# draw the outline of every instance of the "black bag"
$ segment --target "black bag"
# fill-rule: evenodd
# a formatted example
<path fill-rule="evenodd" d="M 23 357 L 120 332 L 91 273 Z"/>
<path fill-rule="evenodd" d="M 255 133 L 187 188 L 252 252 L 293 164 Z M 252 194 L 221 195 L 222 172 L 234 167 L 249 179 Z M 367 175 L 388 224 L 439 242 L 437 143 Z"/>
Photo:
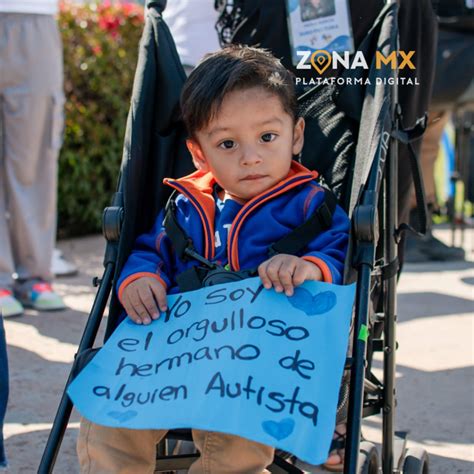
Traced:
<path fill-rule="evenodd" d="M 474 33 L 474 3 L 471 2 L 470 6 L 467 5 L 470 0 L 433 0 L 435 10 L 439 18 L 439 23 L 442 28 L 457 31 L 461 31 Z"/>

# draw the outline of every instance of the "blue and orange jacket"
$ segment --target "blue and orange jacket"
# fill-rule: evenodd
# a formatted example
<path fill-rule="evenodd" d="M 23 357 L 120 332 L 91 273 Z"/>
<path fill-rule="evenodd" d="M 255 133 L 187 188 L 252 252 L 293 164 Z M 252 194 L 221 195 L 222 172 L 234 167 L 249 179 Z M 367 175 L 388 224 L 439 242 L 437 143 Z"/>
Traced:
<path fill-rule="evenodd" d="M 229 231 L 228 237 L 227 262 L 231 270 L 253 269 L 269 258 L 268 253 L 270 246 L 308 219 L 322 203 L 325 191 L 314 181 L 318 174 L 294 161 L 287 177 L 281 182 L 245 203 L 236 216 Z M 177 221 L 191 238 L 198 253 L 213 262 L 215 253 L 214 232 L 215 199 L 214 188 L 217 183 L 211 173 L 199 171 L 177 180 L 165 179 L 164 183 L 174 188 L 180 193 L 175 201 Z M 127 284 L 144 276 L 156 278 L 166 287 L 169 294 L 179 292 L 174 276 L 199 263 L 193 260 L 182 262 L 173 251 L 172 244 L 163 227 L 164 209 L 159 214 L 150 233 L 139 236 L 117 283 L 119 300 Z M 319 266 L 325 282 L 341 283 L 348 240 L 349 220 L 345 212 L 338 205 L 333 216 L 331 228 L 317 235 L 300 256 Z"/>

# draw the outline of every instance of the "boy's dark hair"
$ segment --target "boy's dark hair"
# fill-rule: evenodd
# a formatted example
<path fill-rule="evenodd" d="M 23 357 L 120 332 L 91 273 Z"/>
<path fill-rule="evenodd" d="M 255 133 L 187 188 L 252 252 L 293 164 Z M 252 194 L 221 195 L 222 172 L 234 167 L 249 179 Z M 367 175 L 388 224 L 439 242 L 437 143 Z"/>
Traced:
<path fill-rule="evenodd" d="M 205 127 L 218 111 L 226 94 L 232 91 L 248 89 L 254 87 L 261 87 L 280 98 L 283 109 L 295 120 L 297 115 L 297 103 L 293 75 L 283 67 L 279 60 L 266 50 L 247 46 L 231 45 L 217 52 L 208 54 L 191 73 L 184 85 L 181 95 L 181 113 L 189 135 L 193 137 L 195 132 Z"/>

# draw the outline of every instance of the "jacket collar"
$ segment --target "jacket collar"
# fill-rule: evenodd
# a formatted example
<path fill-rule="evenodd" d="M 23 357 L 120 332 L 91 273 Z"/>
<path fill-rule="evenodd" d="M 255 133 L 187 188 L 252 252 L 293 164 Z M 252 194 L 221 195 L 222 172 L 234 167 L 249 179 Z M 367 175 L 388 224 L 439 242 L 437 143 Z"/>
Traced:
<path fill-rule="evenodd" d="M 207 200 L 206 197 L 210 198 L 214 207 L 213 189 L 217 183 L 213 175 L 209 172 L 204 172 L 199 170 L 189 175 L 178 179 L 165 178 L 163 182 L 168 185 L 176 189 L 186 189 L 188 193 L 197 198 L 201 204 L 205 204 Z M 293 160 L 287 177 L 273 187 L 263 192 L 263 194 L 271 193 L 273 189 L 278 188 L 285 184 L 289 181 L 300 177 L 304 180 L 310 179 L 312 180 L 318 178 L 318 173 L 309 169 L 297 162 Z M 261 196 L 256 196 L 252 199 L 257 199 Z M 204 196 L 204 202 L 202 199 Z"/>
<path fill-rule="evenodd" d="M 213 194 L 214 187 L 217 183 L 213 175 L 209 172 L 198 171 L 177 180 L 165 178 L 163 182 L 186 196 L 192 203 L 196 209 L 201 219 L 204 233 L 204 256 L 209 259 L 213 259 L 215 250 L 214 245 L 214 232 L 215 202 Z M 317 178 L 318 174 L 316 171 L 311 171 L 296 161 L 292 161 L 290 170 L 286 178 L 271 188 L 254 197 L 245 204 L 238 215 L 245 215 L 259 204 L 271 199 L 273 195 L 278 195 L 294 187 Z"/>

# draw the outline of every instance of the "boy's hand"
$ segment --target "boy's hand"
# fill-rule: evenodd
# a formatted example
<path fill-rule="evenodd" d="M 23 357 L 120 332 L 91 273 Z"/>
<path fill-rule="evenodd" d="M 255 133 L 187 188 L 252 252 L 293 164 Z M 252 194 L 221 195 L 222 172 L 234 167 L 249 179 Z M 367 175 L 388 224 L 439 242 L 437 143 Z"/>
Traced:
<path fill-rule="evenodd" d="M 293 296 L 294 287 L 301 285 L 305 280 L 313 280 L 320 281 L 323 279 L 321 270 L 315 264 L 298 257 L 286 254 L 279 254 L 262 263 L 258 268 L 259 275 L 265 288 L 269 289 L 273 286 L 276 292 L 280 292 L 284 291 L 287 296 Z"/>
<path fill-rule="evenodd" d="M 142 277 L 130 283 L 124 290 L 121 298 L 123 306 L 131 319 L 137 324 L 148 324 L 159 317 L 160 313 L 167 310 L 166 291 L 162 284 L 156 279 L 149 277 Z"/>

